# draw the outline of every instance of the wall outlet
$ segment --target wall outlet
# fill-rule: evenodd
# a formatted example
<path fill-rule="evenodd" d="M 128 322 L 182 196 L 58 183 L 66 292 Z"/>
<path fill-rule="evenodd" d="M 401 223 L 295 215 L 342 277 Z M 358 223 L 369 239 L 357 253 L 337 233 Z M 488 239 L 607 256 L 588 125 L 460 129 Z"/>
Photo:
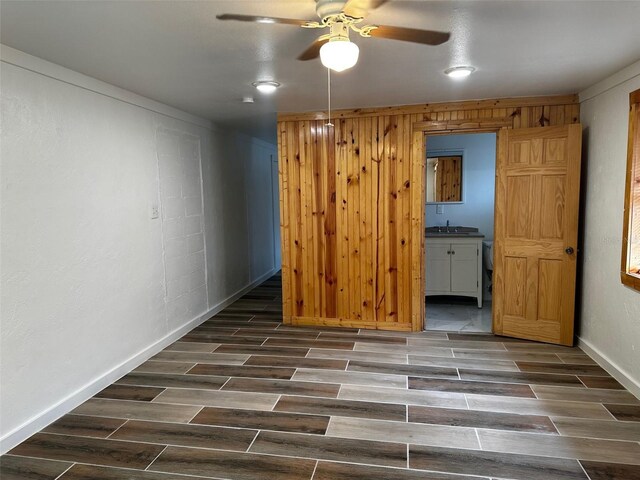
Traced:
<path fill-rule="evenodd" d="M 444 210 L 444 206 L 442 204 L 438 204 L 437 206 L 436 204 L 436 214 L 443 214 Z"/>
<path fill-rule="evenodd" d="M 150 210 L 150 218 L 153 219 L 158 219 L 159 217 L 159 205 L 154 203 L 154 204 L 151 205 Z"/>

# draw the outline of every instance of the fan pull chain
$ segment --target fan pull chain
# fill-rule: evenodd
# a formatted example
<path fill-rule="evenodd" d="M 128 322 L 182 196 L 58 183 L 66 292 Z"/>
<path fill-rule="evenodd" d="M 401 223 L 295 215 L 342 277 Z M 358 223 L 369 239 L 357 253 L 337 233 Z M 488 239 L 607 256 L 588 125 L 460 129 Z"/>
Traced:
<path fill-rule="evenodd" d="M 327 74 L 328 96 L 328 121 L 326 125 L 326 126 L 330 127 L 334 125 L 331 122 L 331 73 L 330 75 L 331 69 L 327 67 Z"/>

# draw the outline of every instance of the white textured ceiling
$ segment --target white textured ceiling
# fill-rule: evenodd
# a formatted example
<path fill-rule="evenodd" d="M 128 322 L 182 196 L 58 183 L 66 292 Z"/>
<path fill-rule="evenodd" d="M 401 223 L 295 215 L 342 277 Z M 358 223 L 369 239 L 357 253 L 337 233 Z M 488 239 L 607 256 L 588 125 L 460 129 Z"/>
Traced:
<path fill-rule="evenodd" d="M 0 40 L 4 44 L 175 107 L 271 141 L 275 138 L 275 112 L 321 110 L 326 108 L 326 72 L 318 61 L 300 62 L 295 59 L 320 32 L 291 26 L 217 21 L 215 14 L 235 13 L 316 19 L 314 0 L 212 1 L 21 1 L 3 0 L 0 4 Z M 374 38 L 353 38 L 361 48 L 360 59 L 355 68 L 333 76 L 333 108 L 344 108 L 394 105 L 500 97 L 575 93 L 640 58 L 640 1 L 391 1 L 369 15 L 368 23 L 452 31 L 452 39 L 444 45 L 432 47 Z M 455 82 L 444 76 L 443 69 L 456 64 L 473 64 L 478 70 L 465 81 Z M 250 84 L 259 79 L 277 80 L 283 85 L 271 98 L 257 93 Z M 256 104 L 244 104 L 239 101 L 244 95 L 255 95 Z"/>

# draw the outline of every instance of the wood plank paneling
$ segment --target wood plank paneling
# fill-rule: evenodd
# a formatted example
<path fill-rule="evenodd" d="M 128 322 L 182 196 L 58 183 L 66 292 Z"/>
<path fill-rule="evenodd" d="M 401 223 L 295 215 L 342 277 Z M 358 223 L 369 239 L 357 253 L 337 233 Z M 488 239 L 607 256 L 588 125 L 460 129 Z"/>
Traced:
<path fill-rule="evenodd" d="M 422 330 L 424 314 L 423 270 L 424 260 L 424 131 L 434 134 L 477 131 L 496 131 L 504 126 L 515 128 L 578 123 L 579 109 L 576 96 L 569 96 L 490 100 L 337 111 L 334 115 L 335 127 L 327 127 L 325 112 L 279 114 L 278 131 L 283 284 L 283 314 L 285 323 L 293 325 L 320 325 L 397 330 Z M 557 220 L 554 216 L 542 235 L 556 235 Z M 548 189 L 555 186 L 550 179 Z"/>

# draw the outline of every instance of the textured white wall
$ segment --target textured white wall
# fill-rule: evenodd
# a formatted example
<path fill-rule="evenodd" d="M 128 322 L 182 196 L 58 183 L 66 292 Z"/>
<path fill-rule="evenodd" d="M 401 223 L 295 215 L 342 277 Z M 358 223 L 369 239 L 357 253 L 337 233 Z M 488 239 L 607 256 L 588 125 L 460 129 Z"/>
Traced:
<path fill-rule="evenodd" d="M 436 214 L 436 205 L 427 205 L 425 211 L 425 221 L 427 226 L 440 226 L 445 225 L 447 220 L 453 225 L 477 227 L 487 240 L 493 240 L 496 148 L 496 135 L 492 133 L 477 134 L 437 135 L 427 138 L 427 154 L 431 155 L 435 153 L 464 151 L 463 164 L 463 194 L 464 204 L 443 204 L 443 214 Z"/>
<path fill-rule="evenodd" d="M 584 155 L 586 162 L 583 167 L 586 175 L 583 194 L 584 208 L 584 240 L 582 286 L 578 334 L 582 342 L 632 381 L 636 385 L 626 385 L 640 395 L 640 293 L 622 285 L 619 279 L 627 148 L 629 92 L 640 88 L 640 61 L 610 78 L 580 94 L 581 104 L 581 120 L 584 130 Z"/>
<path fill-rule="evenodd" d="M 170 335 L 274 269 L 273 230 L 261 217 L 270 215 L 272 185 L 260 175 L 271 170 L 269 150 L 275 152 L 275 147 L 247 137 L 214 128 L 206 122 L 56 66 L 3 47 L 1 75 L 1 255 L 0 424 L 3 450 L 22 435 L 69 408 L 108 382 L 127 361 L 139 363 Z M 151 206 L 159 205 L 161 218 L 151 219 Z M 260 219 L 252 209 L 259 207 Z"/>

